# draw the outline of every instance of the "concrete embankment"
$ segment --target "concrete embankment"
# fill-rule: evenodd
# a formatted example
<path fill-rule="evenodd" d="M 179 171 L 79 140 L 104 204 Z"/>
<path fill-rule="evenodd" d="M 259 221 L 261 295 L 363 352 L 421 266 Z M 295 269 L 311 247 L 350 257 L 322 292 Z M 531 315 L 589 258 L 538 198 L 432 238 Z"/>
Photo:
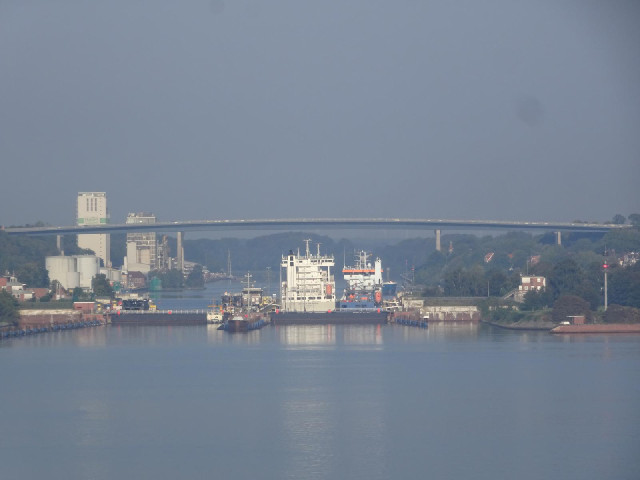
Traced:
<path fill-rule="evenodd" d="M 501 323 L 493 321 L 482 320 L 482 323 L 496 327 L 501 328 L 513 330 L 538 331 L 549 331 L 554 328 L 557 324 L 550 322 L 526 321 L 517 322 L 509 323 Z"/>
<path fill-rule="evenodd" d="M 87 313 L 78 310 L 70 309 L 42 309 L 40 310 L 21 310 L 18 322 L 18 328 L 42 327 L 49 327 L 55 325 L 60 325 L 77 323 L 81 322 L 98 321 L 101 323 L 106 323 L 107 319 L 105 315 L 101 314 Z"/>
<path fill-rule="evenodd" d="M 640 333 L 640 324 L 584 324 L 582 325 L 560 325 L 552 329 L 550 333 L 559 334 L 598 334 L 621 333 Z"/>
<path fill-rule="evenodd" d="M 475 305 L 448 305 L 426 304 L 420 307 L 420 313 L 422 318 L 427 318 L 429 323 L 478 323 L 480 320 L 480 313 L 478 309 Z"/>
<path fill-rule="evenodd" d="M 165 312 L 121 312 L 110 316 L 111 323 L 114 325 L 137 325 L 152 326 L 156 325 L 163 326 L 202 325 L 206 325 L 206 312 L 181 312 L 167 311 Z"/>

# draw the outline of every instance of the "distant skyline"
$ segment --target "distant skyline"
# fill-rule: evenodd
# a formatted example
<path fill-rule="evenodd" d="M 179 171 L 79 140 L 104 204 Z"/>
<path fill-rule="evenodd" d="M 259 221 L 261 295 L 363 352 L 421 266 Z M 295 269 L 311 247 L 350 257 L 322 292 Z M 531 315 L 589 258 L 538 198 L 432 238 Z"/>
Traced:
<path fill-rule="evenodd" d="M 56 225 L 74 224 L 77 192 L 106 191 L 112 223 L 124 223 L 128 212 L 151 211 L 162 221 L 198 219 L 380 217 L 555 221 L 607 221 L 617 214 L 640 213 L 640 145 L 640 1 L 470 1 L 366 0 L 320 2 L 235 0 L 104 2 L 0 0 L 0 152 L 4 206 L 0 211 L 0 225 L 20 225 L 40 221 Z"/>

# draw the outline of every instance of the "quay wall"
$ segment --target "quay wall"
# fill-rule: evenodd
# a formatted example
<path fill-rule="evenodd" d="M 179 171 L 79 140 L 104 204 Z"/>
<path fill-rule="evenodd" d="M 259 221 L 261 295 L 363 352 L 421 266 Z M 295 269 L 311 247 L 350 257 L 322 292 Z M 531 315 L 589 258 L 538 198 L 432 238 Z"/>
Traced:
<path fill-rule="evenodd" d="M 49 327 L 53 325 L 61 325 L 69 323 L 85 322 L 93 320 L 98 320 L 103 323 L 107 320 L 103 314 L 91 314 L 83 313 L 79 310 L 67 309 L 60 309 L 58 310 L 21 310 L 18 322 L 18 328 L 40 327 Z"/>
<path fill-rule="evenodd" d="M 146 312 L 142 313 L 124 312 L 118 314 L 110 314 L 110 322 L 114 325 L 143 325 L 148 326 L 159 325 L 163 326 L 200 325 L 206 325 L 206 312 Z"/>
<path fill-rule="evenodd" d="M 551 333 L 558 334 L 587 333 L 593 334 L 616 333 L 640 333 L 640 324 L 583 324 L 581 325 L 561 325 L 556 327 L 551 330 Z"/>
<path fill-rule="evenodd" d="M 438 306 L 423 306 L 420 310 L 423 317 L 428 317 L 428 321 L 433 323 L 442 322 L 454 322 L 477 323 L 480 321 L 480 313 L 476 306 L 449 306 L 442 305 Z"/>
<path fill-rule="evenodd" d="M 405 310 L 411 311 L 418 310 L 421 318 L 427 318 L 429 323 L 448 322 L 477 323 L 481 321 L 480 312 L 476 305 L 479 299 L 476 297 L 431 297 L 427 298 L 402 298 L 402 305 Z"/>

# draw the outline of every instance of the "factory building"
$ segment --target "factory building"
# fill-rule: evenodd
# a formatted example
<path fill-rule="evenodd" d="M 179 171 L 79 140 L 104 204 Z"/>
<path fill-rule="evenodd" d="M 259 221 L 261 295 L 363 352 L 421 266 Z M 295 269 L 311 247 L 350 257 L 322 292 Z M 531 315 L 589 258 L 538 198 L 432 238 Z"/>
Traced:
<path fill-rule="evenodd" d="M 147 273 L 151 270 L 158 269 L 158 248 L 155 232 L 134 232 L 132 233 L 127 233 L 126 248 L 126 252 L 127 258 L 125 263 L 128 271 L 133 271 Z M 154 214 L 150 213 L 141 212 L 139 213 L 129 213 L 126 219 L 126 224 L 156 224 L 156 218 Z"/>
<path fill-rule="evenodd" d="M 87 225 L 96 225 L 107 224 L 109 221 L 109 216 L 107 208 L 107 198 L 105 192 L 79 192 L 77 198 L 76 221 L 78 226 Z M 110 254 L 110 234 L 77 234 L 78 247 L 92 250 L 102 261 L 105 267 L 111 267 Z"/>

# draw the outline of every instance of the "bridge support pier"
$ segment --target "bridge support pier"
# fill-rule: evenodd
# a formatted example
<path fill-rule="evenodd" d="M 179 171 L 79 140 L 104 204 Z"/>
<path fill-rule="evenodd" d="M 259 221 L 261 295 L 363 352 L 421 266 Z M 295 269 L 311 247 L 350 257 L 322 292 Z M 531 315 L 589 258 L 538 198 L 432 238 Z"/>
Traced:
<path fill-rule="evenodd" d="M 64 255 L 64 251 L 62 247 L 62 235 L 57 235 L 56 238 L 56 244 L 59 255 L 65 256 Z"/>
<path fill-rule="evenodd" d="M 436 238 L 435 243 L 436 241 L 436 251 L 440 252 L 441 250 L 441 230 L 439 229 L 435 229 L 437 230 L 434 230 Z"/>
<path fill-rule="evenodd" d="M 560 246 L 562 245 L 562 238 L 561 233 L 562 232 L 558 231 L 556 233 L 555 231 L 556 237 L 556 244 Z"/>
<path fill-rule="evenodd" d="M 184 232 L 177 232 L 177 241 L 176 264 L 176 269 L 180 271 L 180 272 L 184 272 L 184 255 L 183 240 Z"/>

